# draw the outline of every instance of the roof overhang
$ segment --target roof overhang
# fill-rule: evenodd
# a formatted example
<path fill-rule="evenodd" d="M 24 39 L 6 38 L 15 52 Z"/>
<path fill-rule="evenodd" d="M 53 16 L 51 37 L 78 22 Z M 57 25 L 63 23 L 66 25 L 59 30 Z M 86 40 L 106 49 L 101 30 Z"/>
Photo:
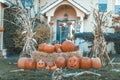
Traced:
<path fill-rule="evenodd" d="M 90 11 L 75 1 L 73 0 L 66 0 L 69 2 L 73 5 L 75 6 L 86 14 L 89 15 L 90 13 Z M 48 6 L 47 6 L 43 9 L 41 11 L 42 15 L 43 14 L 47 12 L 54 7 L 63 1 L 64 0 L 56 0 L 56 1 L 52 3 Z"/>
<path fill-rule="evenodd" d="M 4 8 L 9 7 L 9 5 L 7 1 L 5 0 L 0 0 L 0 2 L 3 6 Z"/>

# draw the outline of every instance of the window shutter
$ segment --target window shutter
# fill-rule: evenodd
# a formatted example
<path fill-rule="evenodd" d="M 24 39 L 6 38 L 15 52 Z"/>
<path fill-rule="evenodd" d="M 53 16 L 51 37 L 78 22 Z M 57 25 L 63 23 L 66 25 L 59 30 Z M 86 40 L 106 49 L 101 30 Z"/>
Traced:
<path fill-rule="evenodd" d="M 120 5 L 115 5 L 115 14 L 120 14 Z"/>
<path fill-rule="evenodd" d="M 99 0 L 99 10 L 100 12 L 104 12 L 107 11 L 107 0 Z"/>

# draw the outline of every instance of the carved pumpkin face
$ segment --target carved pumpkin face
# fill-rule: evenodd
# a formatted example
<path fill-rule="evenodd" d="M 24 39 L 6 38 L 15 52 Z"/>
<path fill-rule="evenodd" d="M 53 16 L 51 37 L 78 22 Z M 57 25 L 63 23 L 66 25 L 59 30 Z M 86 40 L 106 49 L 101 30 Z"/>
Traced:
<path fill-rule="evenodd" d="M 46 63 L 43 61 L 41 60 L 37 62 L 37 69 L 45 69 L 46 67 Z"/>
<path fill-rule="evenodd" d="M 92 68 L 96 68 L 97 69 L 102 67 L 102 64 L 100 58 L 96 57 L 98 58 L 91 58 Z"/>
<path fill-rule="evenodd" d="M 79 59 L 75 56 L 71 57 L 68 59 L 67 67 L 70 69 L 79 69 Z"/>
<path fill-rule="evenodd" d="M 56 58 L 56 62 L 55 62 L 58 68 L 65 68 L 66 64 L 66 59 L 64 57 L 60 56 Z"/>
<path fill-rule="evenodd" d="M 80 67 L 83 69 L 87 69 L 91 68 L 91 59 L 87 57 L 82 57 L 80 60 Z"/>

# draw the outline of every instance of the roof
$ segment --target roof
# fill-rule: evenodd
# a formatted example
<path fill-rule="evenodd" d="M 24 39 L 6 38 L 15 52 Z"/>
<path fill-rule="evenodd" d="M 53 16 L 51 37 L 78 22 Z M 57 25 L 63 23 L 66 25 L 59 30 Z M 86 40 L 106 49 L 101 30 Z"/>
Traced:
<path fill-rule="evenodd" d="M 83 0 L 82 1 L 81 0 L 80 1 L 78 0 L 76 1 L 76 0 L 67 0 L 70 3 L 78 8 L 78 9 L 82 10 L 84 13 L 89 14 L 90 11 L 89 10 L 87 5 L 89 4 L 85 4 L 86 2 L 85 3 L 83 2 Z M 63 0 L 56 0 L 50 4 L 44 7 L 44 8 L 43 7 L 41 11 L 42 11 L 42 14 L 46 13 L 48 11 L 57 5 L 60 4 Z M 80 2 L 83 2 L 83 3 Z M 86 6 L 87 6 L 87 9 Z M 78 2 L 79 1 L 79 2 Z M 83 4 L 84 3 L 84 4 Z"/>
<path fill-rule="evenodd" d="M 5 7 L 9 7 L 9 5 L 7 1 L 5 0 L 0 0 L 0 3 L 4 4 Z"/>

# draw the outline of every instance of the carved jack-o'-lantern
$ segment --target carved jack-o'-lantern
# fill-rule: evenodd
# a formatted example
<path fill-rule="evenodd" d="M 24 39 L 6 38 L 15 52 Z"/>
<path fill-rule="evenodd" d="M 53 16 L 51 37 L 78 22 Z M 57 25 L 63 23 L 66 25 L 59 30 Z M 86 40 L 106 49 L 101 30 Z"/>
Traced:
<path fill-rule="evenodd" d="M 68 59 L 67 66 L 69 69 L 79 69 L 79 58 L 75 57 L 77 56 L 72 56 L 74 57 L 71 57 Z"/>
<path fill-rule="evenodd" d="M 43 61 L 41 60 L 37 62 L 37 69 L 45 69 L 46 67 L 46 63 Z"/>
<path fill-rule="evenodd" d="M 100 58 L 96 57 L 97 58 L 91 58 L 92 68 L 96 68 L 97 69 L 102 67 L 102 64 Z"/>
<path fill-rule="evenodd" d="M 53 53 L 54 51 L 54 46 L 52 45 L 45 45 L 44 50 L 45 52 L 49 53 Z"/>
<path fill-rule="evenodd" d="M 75 50 L 75 46 L 73 42 L 69 40 L 67 40 L 63 42 L 62 45 L 62 51 L 65 52 L 70 52 Z"/>
<path fill-rule="evenodd" d="M 80 67 L 83 69 L 87 69 L 91 68 L 91 59 L 88 57 L 84 57 L 80 58 Z"/>
<path fill-rule="evenodd" d="M 59 56 L 56 58 L 56 62 L 55 62 L 58 68 L 65 68 L 66 64 L 66 60 L 63 56 Z"/>

